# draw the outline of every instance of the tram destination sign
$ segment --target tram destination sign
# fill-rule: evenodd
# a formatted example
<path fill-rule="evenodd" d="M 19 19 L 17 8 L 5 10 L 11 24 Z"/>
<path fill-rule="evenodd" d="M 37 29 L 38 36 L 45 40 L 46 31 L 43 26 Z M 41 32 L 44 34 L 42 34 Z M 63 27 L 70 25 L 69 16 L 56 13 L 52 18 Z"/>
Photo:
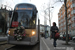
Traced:
<path fill-rule="evenodd" d="M 16 7 L 16 10 L 32 10 L 34 8 L 20 8 Z"/>

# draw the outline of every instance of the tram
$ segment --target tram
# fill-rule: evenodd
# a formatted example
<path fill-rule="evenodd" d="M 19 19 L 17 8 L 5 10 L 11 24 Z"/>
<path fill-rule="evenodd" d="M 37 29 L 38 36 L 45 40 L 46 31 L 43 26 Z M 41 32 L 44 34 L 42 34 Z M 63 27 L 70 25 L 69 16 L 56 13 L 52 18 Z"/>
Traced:
<path fill-rule="evenodd" d="M 11 21 L 8 33 L 8 42 L 9 44 L 20 45 L 34 45 L 39 42 L 39 34 L 38 29 L 39 31 L 39 27 L 38 23 L 39 25 L 38 20 L 39 22 L 38 12 L 36 6 L 32 4 L 26 3 L 21 3 L 16 5 L 12 14 Z M 19 28 L 20 28 L 20 29 L 19 30 Z M 15 31 L 15 29 L 16 29 L 16 30 Z M 15 32 L 17 33 L 14 33 Z M 22 36 L 23 35 L 25 36 Z"/>

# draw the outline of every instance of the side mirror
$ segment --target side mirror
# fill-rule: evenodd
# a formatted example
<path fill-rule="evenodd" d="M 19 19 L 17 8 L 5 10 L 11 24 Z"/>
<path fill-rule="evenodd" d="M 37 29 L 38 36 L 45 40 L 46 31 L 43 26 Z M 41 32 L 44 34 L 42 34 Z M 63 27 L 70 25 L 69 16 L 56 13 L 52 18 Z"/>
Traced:
<path fill-rule="evenodd" d="M 35 15 L 39 12 L 38 11 L 34 11 L 33 15 L 34 13 L 34 16 L 37 16 Z"/>
<path fill-rule="evenodd" d="M 38 11 L 35 12 L 38 13 Z"/>

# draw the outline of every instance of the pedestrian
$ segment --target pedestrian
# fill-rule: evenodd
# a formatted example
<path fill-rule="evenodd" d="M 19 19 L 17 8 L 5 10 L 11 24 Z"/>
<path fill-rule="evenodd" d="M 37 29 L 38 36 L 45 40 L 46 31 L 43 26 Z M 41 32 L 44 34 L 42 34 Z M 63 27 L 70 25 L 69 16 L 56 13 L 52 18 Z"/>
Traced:
<path fill-rule="evenodd" d="M 48 38 L 49 35 L 47 30 L 45 33 L 45 39 Z"/>
<path fill-rule="evenodd" d="M 55 22 L 53 22 L 53 26 L 51 28 L 51 38 L 53 38 L 54 42 L 53 41 L 53 46 L 56 47 L 56 44 L 57 38 L 55 38 L 55 34 L 59 31 L 58 27 L 57 27 Z"/>

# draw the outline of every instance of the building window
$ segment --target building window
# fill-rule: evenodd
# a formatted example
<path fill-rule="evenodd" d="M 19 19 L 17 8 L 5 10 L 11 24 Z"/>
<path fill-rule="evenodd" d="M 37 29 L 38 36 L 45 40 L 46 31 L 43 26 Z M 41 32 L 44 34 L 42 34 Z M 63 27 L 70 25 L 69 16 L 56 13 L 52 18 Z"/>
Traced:
<path fill-rule="evenodd" d="M 72 9 L 71 14 L 73 14 L 73 10 Z"/>
<path fill-rule="evenodd" d="M 75 24 L 73 23 L 72 22 L 72 26 L 73 28 Z"/>
<path fill-rule="evenodd" d="M 64 19 L 65 21 L 65 16 Z"/>
<path fill-rule="evenodd" d="M 72 17 L 71 20 L 74 21 L 74 17 Z"/>
<path fill-rule="evenodd" d="M 68 18 L 70 18 L 70 14 L 69 13 Z"/>
<path fill-rule="evenodd" d="M 71 9 L 73 7 L 71 4 Z"/>
<path fill-rule="evenodd" d="M 66 1 L 68 2 L 69 0 Z"/>
<path fill-rule="evenodd" d="M 69 20 L 69 23 L 71 23 L 71 20 Z"/>
<path fill-rule="evenodd" d="M 64 14 L 65 16 L 65 11 Z"/>
<path fill-rule="evenodd" d="M 60 16 L 58 19 L 60 20 Z"/>
<path fill-rule="evenodd" d="M 63 28 L 66 29 L 66 27 Z"/>
<path fill-rule="evenodd" d="M 69 26 L 69 30 L 71 27 L 72 26 Z"/>
<path fill-rule="evenodd" d="M 75 10 L 73 10 L 73 13 L 75 13 Z"/>
<path fill-rule="evenodd" d="M 75 24 L 74 22 L 74 26 L 75 28 Z"/>
<path fill-rule="evenodd" d="M 72 10 L 75 10 L 75 6 L 74 9 Z"/>
<path fill-rule="evenodd" d="M 68 13 L 70 10 L 71 9 L 68 9 Z"/>
<path fill-rule="evenodd" d="M 62 10 L 61 13 L 62 15 Z"/>
<path fill-rule="evenodd" d="M 72 2 L 72 0 L 69 1 Z"/>
<path fill-rule="evenodd" d="M 61 14 L 57 15 L 60 16 L 60 15 Z"/>
<path fill-rule="evenodd" d="M 68 3 L 67 7 L 69 8 L 70 6 Z"/>
<path fill-rule="evenodd" d="M 66 23 L 67 22 L 64 22 L 64 26 Z"/>
<path fill-rule="evenodd" d="M 72 7 L 75 7 L 75 3 L 72 3 Z"/>
<path fill-rule="evenodd" d="M 62 18 L 62 15 L 61 16 Z"/>

